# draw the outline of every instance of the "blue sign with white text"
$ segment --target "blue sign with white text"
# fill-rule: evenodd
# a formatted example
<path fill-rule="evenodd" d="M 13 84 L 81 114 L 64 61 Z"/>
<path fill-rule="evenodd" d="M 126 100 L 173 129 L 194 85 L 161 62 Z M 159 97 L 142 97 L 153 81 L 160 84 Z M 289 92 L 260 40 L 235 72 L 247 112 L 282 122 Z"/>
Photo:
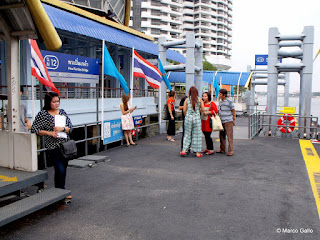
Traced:
<path fill-rule="evenodd" d="M 53 72 L 76 73 L 84 74 L 99 75 L 99 63 L 98 59 L 91 58 L 61 53 L 41 50 L 41 53 L 44 59 L 44 61 L 46 65 L 49 72 L 53 71 Z"/>
<path fill-rule="evenodd" d="M 255 55 L 255 65 L 268 65 L 268 55 Z"/>
<path fill-rule="evenodd" d="M 103 136 L 103 144 L 105 144 L 121 140 L 125 137 L 124 136 L 121 126 L 121 119 L 118 119 L 114 120 L 104 121 L 103 131 L 104 129 Z"/>

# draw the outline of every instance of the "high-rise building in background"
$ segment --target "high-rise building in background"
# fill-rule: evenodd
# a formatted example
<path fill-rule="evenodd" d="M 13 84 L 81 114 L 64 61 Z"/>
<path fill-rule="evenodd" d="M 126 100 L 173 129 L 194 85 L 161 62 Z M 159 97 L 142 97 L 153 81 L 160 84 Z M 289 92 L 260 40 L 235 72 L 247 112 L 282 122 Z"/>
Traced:
<path fill-rule="evenodd" d="M 232 33 L 232 10 L 233 0 L 133 0 L 131 18 L 130 25 L 139 30 L 153 37 L 157 40 L 160 36 L 164 36 L 169 40 L 183 39 L 188 31 L 194 32 L 197 38 L 202 38 L 203 42 L 203 49 L 205 58 L 219 69 L 224 70 L 230 69 L 231 65 Z"/>

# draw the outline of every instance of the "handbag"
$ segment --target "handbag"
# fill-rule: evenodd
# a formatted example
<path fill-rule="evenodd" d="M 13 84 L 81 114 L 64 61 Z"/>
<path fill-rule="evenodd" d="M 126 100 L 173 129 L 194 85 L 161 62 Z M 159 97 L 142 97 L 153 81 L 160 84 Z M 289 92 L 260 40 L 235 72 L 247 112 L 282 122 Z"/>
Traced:
<path fill-rule="evenodd" d="M 63 158 L 68 161 L 69 160 L 73 159 L 77 157 L 77 148 L 76 144 L 74 140 L 70 140 L 63 143 L 60 143 L 59 146 L 60 152 Z"/>
<path fill-rule="evenodd" d="M 169 120 L 169 112 L 167 104 L 165 104 L 162 112 L 162 120 Z"/>
<path fill-rule="evenodd" d="M 212 123 L 212 131 L 222 131 L 223 129 L 222 123 L 220 118 L 217 114 L 213 114 L 215 115 L 211 117 Z"/>

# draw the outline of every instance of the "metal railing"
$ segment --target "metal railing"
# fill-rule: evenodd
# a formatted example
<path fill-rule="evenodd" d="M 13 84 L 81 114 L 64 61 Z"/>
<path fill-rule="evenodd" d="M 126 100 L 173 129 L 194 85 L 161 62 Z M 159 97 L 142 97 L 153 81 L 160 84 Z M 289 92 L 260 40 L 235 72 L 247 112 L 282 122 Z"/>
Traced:
<path fill-rule="evenodd" d="M 307 117 L 303 117 L 296 114 L 266 114 L 266 112 L 255 112 L 250 114 L 248 123 L 249 127 L 248 134 L 249 139 L 251 139 L 257 135 L 262 131 L 264 132 L 264 135 L 275 136 L 277 135 L 280 136 L 288 138 L 304 138 L 308 139 L 313 138 L 317 138 L 318 132 L 318 117 L 311 116 Z"/>
<path fill-rule="evenodd" d="M 97 93 L 99 98 L 101 98 L 101 87 L 86 87 L 80 86 L 82 87 L 68 86 L 56 86 L 61 93 L 60 97 L 64 99 L 93 99 L 97 98 Z M 158 97 L 158 90 L 152 89 L 133 89 L 133 97 Z M 104 94 L 104 98 L 121 98 L 125 91 L 121 88 L 109 88 L 105 87 L 103 92 Z M 32 100 L 32 87 L 29 85 L 24 85 L 24 94 L 22 98 L 24 100 Z M 39 100 L 41 95 L 40 90 L 40 86 L 36 85 L 34 88 L 34 96 L 35 100 Z M 0 86 L 0 94 L 7 94 L 7 86 Z"/>
<path fill-rule="evenodd" d="M 75 139 L 76 144 L 84 143 L 84 156 L 88 155 L 89 153 L 88 148 L 89 150 L 89 141 L 96 140 L 96 153 L 99 152 L 101 141 L 102 141 L 100 132 L 101 126 L 101 121 L 97 122 L 93 122 L 84 124 L 74 125 L 73 128 L 73 132 L 76 129 L 80 128 L 84 128 L 84 138 L 76 140 Z M 147 124 L 137 127 L 135 127 L 136 130 L 140 129 L 147 128 L 147 137 L 151 136 L 151 131 L 150 129 L 151 127 L 159 125 L 159 121 L 158 120 L 154 123 L 150 123 L 151 117 L 151 116 L 155 116 L 158 117 L 158 114 L 151 114 L 146 116 L 147 120 Z M 47 148 L 43 147 L 43 144 L 40 144 L 41 147 L 36 151 L 41 154 L 43 155 L 39 158 L 42 158 L 43 162 L 44 168 L 47 168 L 46 156 L 45 151 L 46 153 Z M 93 127 L 91 126 L 96 126 L 96 132 L 95 136 L 89 137 L 88 136 L 88 127 Z M 139 135 L 138 132 L 135 136 L 135 140 L 139 140 Z M 124 137 L 123 139 L 115 141 L 113 142 L 116 142 L 121 141 L 121 145 L 123 145 Z M 107 150 L 107 145 L 105 145 L 104 150 Z M 159 132 L 159 128 L 157 127 L 156 126 L 157 132 Z M 44 138 L 42 137 L 41 141 L 44 142 Z M 111 142 L 107 144 L 114 143 L 112 142 Z M 110 120 L 114 120 L 116 119 L 112 119 Z"/>

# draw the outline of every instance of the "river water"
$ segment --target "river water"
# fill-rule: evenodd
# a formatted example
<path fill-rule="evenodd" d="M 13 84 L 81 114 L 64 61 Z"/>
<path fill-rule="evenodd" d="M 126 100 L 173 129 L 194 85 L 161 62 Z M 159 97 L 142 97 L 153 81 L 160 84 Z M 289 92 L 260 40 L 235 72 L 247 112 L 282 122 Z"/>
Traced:
<path fill-rule="evenodd" d="M 318 98 L 314 97 L 313 99 L 312 97 L 311 110 L 311 115 L 315 117 L 318 117 L 318 121 L 319 123 L 320 115 L 320 98 Z M 267 96 L 261 96 L 259 95 L 256 101 L 258 102 L 258 110 L 263 110 L 266 108 L 267 102 Z M 299 114 L 299 97 L 290 97 L 289 100 L 289 107 L 295 107 L 296 109 L 295 113 L 298 114 Z M 277 105 L 280 106 L 284 106 L 284 97 L 278 97 L 278 101 Z"/>

